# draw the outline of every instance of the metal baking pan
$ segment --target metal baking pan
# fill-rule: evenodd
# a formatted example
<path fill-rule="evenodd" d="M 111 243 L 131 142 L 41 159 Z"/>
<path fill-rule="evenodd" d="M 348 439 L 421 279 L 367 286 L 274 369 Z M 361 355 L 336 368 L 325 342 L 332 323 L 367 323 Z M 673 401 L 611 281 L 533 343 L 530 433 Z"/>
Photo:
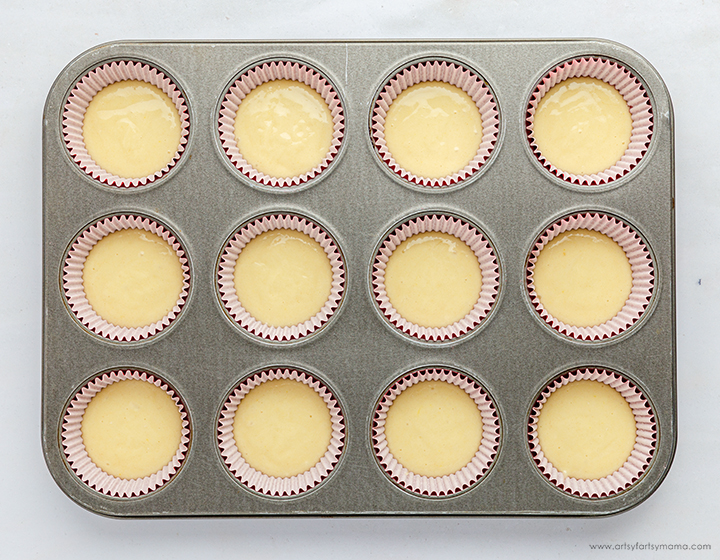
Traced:
<path fill-rule="evenodd" d="M 676 377 L 673 112 L 669 95 L 660 76 L 642 56 L 617 43 L 594 40 L 338 41 L 116 42 L 98 46 L 79 56 L 62 71 L 49 92 L 43 116 L 43 347 L 42 444 L 48 468 L 61 489 L 78 504 L 96 513 L 120 517 L 330 515 L 534 515 L 597 516 L 622 512 L 642 502 L 659 486 L 670 468 L 677 440 Z M 301 344 L 273 344 L 242 335 L 225 314 L 216 291 L 217 258 L 230 234 L 252 217 L 273 212 L 292 212 L 317 220 L 333 233 L 344 255 L 348 282 L 342 307 L 325 330 Z M 430 211 L 466 217 L 482 228 L 497 249 L 501 272 L 501 292 L 491 317 L 479 332 L 446 345 L 417 341 L 392 331 L 373 304 L 370 270 L 376 247 L 392 226 L 408 216 Z M 625 219 L 640 230 L 655 259 L 654 298 L 642 321 L 626 335 L 597 343 L 569 340 L 541 324 L 527 300 L 525 270 L 528 252 L 541 231 L 560 216 L 582 210 L 597 210 Z M 115 213 L 135 213 L 156 218 L 176 231 L 191 259 L 192 290 L 181 316 L 168 332 L 143 342 L 125 344 L 106 341 L 84 329 L 69 311 L 62 288 L 62 270 L 69 246 L 79 232 L 98 218 Z M 649 467 L 630 488 L 608 497 L 588 498 L 561 491 L 540 473 L 530 454 L 527 431 L 530 409 L 540 390 L 563 371 L 583 366 L 603 367 L 628 376 L 650 400 L 657 424 L 656 445 Z M 476 71 L 493 90 L 499 113 L 498 143 L 479 176 L 456 188 L 424 189 L 406 185 L 383 166 L 374 150 L 370 132 L 372 103 L 391 75 L 416 60 L 454 60 Z M 406 371 L 437 365 L 465 372 L 482 384 L 498 408 L 500 438 L 494 463 L 480 481 L 465 491 L 446 497 L 417 495 L 398 486 L 381 469 L 371 443 L 371 422 L 376 404 L 389 384 Z M 224 398 L 246 375 L 274 366 L 288 366 L 314 373 L 327 383 L 344 409 L 346 432 L 344 450 L 332 474 L 313 490 L 289 497 L 268 497 L 248 489 L 229 473 L 218 450 L 217 423 Z M 527 103 L 537 82 L 562 61 L 583 56 L 605 57 L 630 68 L 646 87 L 653 109 L 653 138 L 640 165 L 621 179 L 600 188 L 570 185 L 542 169 L 529 148 L 525 127 Z M 254 63 L 282 59 L 300 61 L 318 70 L 336 86 L 345 110 L 343 150 L 326 174 L 302 188 L 257 188 L 233 170 L 220 146 L 217 121 L 220 101 L 235 77 Z M 151 371 L 168 381 L 181 395 L 192 423 L 189 449 L 180 471 L 162 488 L 139 497 L 121 498 L 104 495 L 81 481 L 68 464 L 61 441 L 63 417 L 72 397 L 92 376 L 117 367 Z M 131 189 L 108 188 L 84 173 L 72 159 L 63 138 L 62 115 L 68 95 L 79 79 L 98 65 L 115 60 L 137 60 L 160 68 L 177 83 L 189 107 L 190 131 L 186 150 L 173 170 L 150 186 Z"/>

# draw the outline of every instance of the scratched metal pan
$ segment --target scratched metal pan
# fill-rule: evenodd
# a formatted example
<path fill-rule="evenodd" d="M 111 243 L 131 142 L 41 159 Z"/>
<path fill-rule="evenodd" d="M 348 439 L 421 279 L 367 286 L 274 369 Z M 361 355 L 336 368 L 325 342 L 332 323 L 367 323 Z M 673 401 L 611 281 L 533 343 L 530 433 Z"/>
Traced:
<path fill-rule="evenodd" d="M 121 517 L 331 515 L 495 515 L 600 516 L 629 510 L 653 494 L 670 469 L 677 440 L 674 221 L 674 138 L 671 100 L 662 79 L 642 56 L 616 42 L 580 40 L 342 41 L 115 42 L 95 47 L 72 61 L 57 78 L 48 95 L 43 118 L 43 348 L 42 443 L 47 466 L 60 488 L 75 502 L 98 514 Z M 526 268 L 532 246 L 544 229 L 561 217 L 581 211 L 603 212 L 634 226 L 653 257 L 653 296 L 640 321 L 621 336 L 592 342 L 570 339 L 542 323 L 527 295 Z M 337 312 L 319 332 L 300 342 L 271 342 L 237 329 L 220 300 L 217 284 L 219 255 L 230 236 L 250 220 L 264 214 L 298 214 L 323 226 L 333 237 L 344 259 L 346 284 Z M 137 214 L 163 223 L 180 239 L 189 259 L 190 291 L 180 317 L 159 335 L 128 344 L 110 341 L 89 331 L 71 312 L 63 287 L 63 268 L 70 246 L 79 232 L 101 218 L 116 214 Z M 449 343 L 419 340 L 390 326 L 374 302 L 372 265 L 376 250 L 395 225 L 427 212 L 463 218 L 481 230 L 496 252 L 499 287 L 494 306 L 476 330 Z M 535 86 L 551 70 L 567 60 L 585 57 L 615 61 L 639 78 L 652 105 L 652 138 L 639 165 L 620 179 L 604 185 L 573 185 L 545 170 L 531 151 L 526 130 L 527 108 Z M 130 497 L 108 495 L 83 482 L 70 465 L 62 443 L 63 420 L 75 394 L 96 375 L 117 368 L 151 372 L 166 381 L 182 399 L 189 419 L 188 449 L 178 473 L 156 490 Z M 654 447 L 646 468 L 629 487 L 605 497 L 571 493 L 552 483 L 534 461 L 528 430 L 533 405 L 543 388 L 562 373 L 580 368 L 599 368 L 621 374 L 645 395 L 654 421 Z M 259 371 L 279 367 L 301 370 L 319 378 L 335 397 L 345 420 L 341 453 L 331 473 L 313 489 L 288 496 L 268 496 L 240 482 L 224 463 L 218 441 L 218 425 L 224 400 L 243 379 Z M 475 72 L 495 97 L 498 125 L 495 146 L 477 174 L 450 188 L 424 188 L 400 178 L 384 165 L 372 141 L 374 101 L 390 78 L 408 65 L 435 60 L 451 62 Z M 256 64 L 278 60 L 295 61 L 316 70 L 333 85 L 342 104 L 345 121 L 341 149 L 326 171 L 300 187 L 282 188 L 255 184 L 236 170 L 222 148 L 217 124 L 223 97 L 238 76 Z M 63 112 L 71 90 L 86 73 L 111 61 L 137 61 L 159 69 L 175 82 L 187 104 L 189 131 L 184 152 L 168 175 L 148 185 L 125 189 L 105 185 L 84 172 L 73 159 L 63 136 Z M 387 387 L 402 374 L 431 367 L 464 372 L 494 403 L 497 417 L 494 456 L 478 481 L 447 496 L 411 491 L 385 472 L 372 444 L 373 414 Z"/>

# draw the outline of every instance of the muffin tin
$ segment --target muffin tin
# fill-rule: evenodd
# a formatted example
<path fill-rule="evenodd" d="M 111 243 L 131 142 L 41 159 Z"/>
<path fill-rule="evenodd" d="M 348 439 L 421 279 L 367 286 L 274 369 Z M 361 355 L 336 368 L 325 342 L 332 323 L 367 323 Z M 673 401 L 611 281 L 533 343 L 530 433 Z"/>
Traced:
<path fill-rule="evenodd" d="M 537 40 L 529 41 L 117 42 L 95 47 L 64 68 L 49 93 L 43 119 L 43 185 L 44 279 L 42 444 L 48 468 L 63 492 L 82 506 L 99 514 L 122 517 L 188 516 L 448 514 L 463 515 L 604 515 L 627 510 L 648 498 L 668 473 L 676 445 L 676 374 L 674 268 L 674 159 L 672 106 L 659 74 L 641 56 L 624 46 L 601 40 Z M 528 287 L 528 266 L 536 243 L 551 225 L 578 214 L 602 214 L 632 227 L 649 251 L 651 295 L 631 327 L 616 335 L 573 338 L 548 324 L 535 309 Z M 90 486 L 73 470 L 63 443 L 65 419 L 84 386 L 112 371 L 131 371 L 169 385 L 183 404 L 189 428 L 183 462 L 158 488 L 125 497 Z M 530 102 L 543 77 L 568 61 L 608 60 L 631 72 L 643 86 L 651 107 L 650 136 L 638 161 L 615 177 L 582 184 L 545 168 L 533 151 L 527 130 Z M 257 336 L 240 327 L 224 304 L 218 280 L 225 246 L 244 226 L 266 216 L 295 216 L 318 225 L 331 236 L 343 263 L 342 285 L 329 318 L 307 335 Z M 102 220 L 131 216 L 161 225 L 177 239 L 187 256 L 188 293 L 169 326 L 143 337 L 113 337 L 88 327 L 74 315 L 63 284 L 67 258 L 80 234 Z M 65 139 L 63 125 L 66 104 L 78 82 L 97 68 L 123 62 L 141 63 L 171 79 L 187 109 L 187 134 L 173 166 L 137 184 L 108 181 L 81 168 Z M 423 336 L 398 329 L 378 303 L 374 272 L 377 253 L 398 226 L 417 219 L 468 222 L 485 238 L 496 258 L 497 286 L 491 304 L 470 330 L 457 336 Z M 298 492 L 257 492 L 232 473 L 222 442 L 225 403 L 245 382 L 264 371 L 287 371 L 319 381 L 343 415 L 335 427 L 337 460 L 318 482 Z M 237 167 L 225 149 L 221 130 L 225 96 L 244 74 L 262 65 L 281 66 L 307 67 L 333 86 L 343 112 L 331 163 L 307 180 L 289 182 L 257 181 Z M 589 493 L 556 485 L 538 460 L 532 437 L 533 415 L 548 385 L 577 371 L 598 371 L 642 393 L 649 448 L 629 485 L 618 491 Z M 392 169 L 378 147 L 376 101 L 400 72 L 429 65 L 466 69 L 481 79 L 496 107 L 495 139 L 472 172 L 448 182 L 417 181 Z M 391 388 L 405 376 L 421 371 L 463 378 L 480 391 L 497 417 L 487 463 L 474 480 L 455 492 L 432 492 L 422 479 L 406 486 L 386 470 L 376 437 L 376 411 Z"/>

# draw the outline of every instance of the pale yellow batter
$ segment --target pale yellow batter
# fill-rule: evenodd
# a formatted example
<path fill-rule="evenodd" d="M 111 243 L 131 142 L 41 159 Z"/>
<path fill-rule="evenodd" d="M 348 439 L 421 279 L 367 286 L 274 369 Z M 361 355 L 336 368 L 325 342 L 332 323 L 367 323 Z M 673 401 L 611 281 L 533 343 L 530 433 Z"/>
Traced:
<path fill-rule="evenodd" d="M 633 413 L 628 403 L 615 389 L 599 381 L 578 380 L 561 387 L 551 395 L 541 409 L 537 430 L 540 446 L 544 454 L 557 470 L 572 478 L 583 479 L 599 479 L 610 475 L 621 467 L 629 457 L 634 446 L 636 435 L 636 425 Z"/>
<path fill-rule="evenodd" d="M 265 232 L 252 239 L 239 253 L 234 272 L 234 282 L 238 299 L 246 311 L 258 321 L 274 327 L 288 327 L 302 323 L 312 318 L 323 308 L 331 293 L 333 276 L 331 263 L 325 251 L 319 243 L 304 233 L 287 229 L 279 229 Z"/>
<path fill-rule="evenodd" d="M 480 448 L 483 427 L 481 414 L 476 404 L 465 391 L 455 385 L 442 381 L 423 381 L 406 389 L 394 400 L 387 413 L 385 432 L 389 450 L 398 462 L 410 471 L 418 475 L 435 477 L 453 474 L 467 465 Z"/>
<path fill-rule="evenodd" d="M 100 240 L 90 251 L 83 268 L 83 286 L 87 300 L 97 314 L 111 324 L 122 327 L 134 328 L 150 325 L 162 319 L 173 309 L 180 297 L 183 285 L 183 274 L 181 264 L 176 252 L 167 242 L 154 233 L 140 229 L 125 229 L 111 233 Z"/>
<path fill-rule="evenodd" d="M 83 139 L 90 157 L 103 169 L 122 178 L 142 178 L 160 171 L 171 162 L 180 145 L 182 129 L 178 110 L 168 95 L 154 85 L 142 81 L 124 80 L 107 86 L 94 96 L 86 110 L 83 122 Z"/>
<path fill-rule="evenodd" d="M 83 443 L 92 462 L 108 474 L 127 480 L 149 476 L 159 471 L 171 461 L 181 444 L 182 419 L 178 407 L 166 392 L 152 383 L 140 380 L 122 380 L 107 386 L 91 399 L 82 418 L 81 428 Z"/>
<path fill-rule="evenodd" d="M 257 170 L 272 177 L 296 177 L 308 172 L 322 163 L 331 148 L 333 135 L 333 119 L 328 105 L 318 93 L 304 83 L 290 80 L 276 80 L 262 84 L 254 89 L 242 100 L 237 111 L 234 128 L 238 148 L 245 160 Z"/>
<path fill-rule="evenodd" d="M 619 161 L 628 147 L 632 132 L 632 121 L 628 105 L 614 86 L 597 79 L 584 77 L 567 79 L 554 86 L 540 100 L 534 117 L 533 136 L 542 155 L 552 164 L 560 170 L 577 175 L 598 173 L 607 169 Z"/>
<path fill-rule="evenodd" d="M 326 453 L 331 441 L 332 428 L 330 411 L 323 399 L 315 390 L 301 382 L 290 379 L 276 379 L 264 383 L 252 389 L 241 401 L 236 412 L 233 427 L 233 434 L 239 452 L 249 465 L 263 474 L 276 477 L 289 477 L 301 474 L 315 466 Z"/>
<path fill-rule="evenodd" d="M 632 287 L 632 270 L 626 254 L 618 244 L 607 236 L 598 232 L 584 229 L 563 232 L 548 243 L 540 252 L 533 275 L 535 290 L 542 305 L 553 317 L 568 325 L 579 327 L 597 326 L 610 320 L 622 309 L 630 294 Z"/>
<path fill-rule="evenodd" d="M 384 131 L 387 148 L 397 163 L 404 169 L 417 176 L 428 178 L 441 178 L 462 170 L 476 155 L 482 141 L 482 119 L 477 107 L 469 95 L 456 86 L 442 82 L 423 82 L 406 89 L 390 105 L 386 118 Z"/>
<path fill-rule="evenodd" d="M 391 255 L 386 265 L 385 278 L 386 293 L 395 310 L 408 321 L 427 328 L 448 326 L 464 318 L 473 308 L 478 301 L 482 285 L 482 275 L 477 257 L 466 243 L 451 234 L 436 232 L 428 232 L 414 235 L 402 242 Z"/>

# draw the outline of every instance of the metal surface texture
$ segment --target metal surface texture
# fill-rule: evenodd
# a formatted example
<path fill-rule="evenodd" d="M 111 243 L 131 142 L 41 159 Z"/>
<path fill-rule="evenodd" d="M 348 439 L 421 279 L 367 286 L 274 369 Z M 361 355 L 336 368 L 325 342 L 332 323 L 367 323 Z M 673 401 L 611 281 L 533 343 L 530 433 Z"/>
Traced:
<path fill-rule="evenodd" d="M 672 103 L 660 76 L 638 53 L 612 42 L 578 39 L 517 41 L 119 42 L 99 46 L 78 57 L 59 75 L 48 96 L 43 119 L 43 176 L 44 284 L 42 438 L 46 462 L 56 482 L 70 498 L 93 512 L 113 516 L 202 516 L 443 514 L 464 515 L 605 515 L 629 509 L 649 497 L 670 469 L 676 442 L 676 377 L 674 267 L 674 159 Z M 501 290 L 497 307 L 480 332 L 449 345 L 415 342 L 392 331 L 374 307 L 369 279 L 375 249 L 388 230 L 400 220 L 422 211 L 462 216 L 481 227 L 495 246 L 501 266 Z M 641 324 L 626 335 L 602 344 L 568 340 L 540 324 L 526 297 L 525 266 L 529 250 L 542 230 L 564 214 L 593 209 L 619 216 L 638 229 L 655 255 L 655 297 Z M 347 279 L 345 299 L 336 318 L 321 333 L 300 344 L 272 344 L 241 335 L 226 316 L 216 294 L 216 263 L 229 235 L 248 220 L 263 213 L 299 213 L 326 225 L 345 256 Z M 538 392 L 559 373 L 582 366 L 601 366 L 629 376 L 652 402 L 658 426 L 658 443 L 652 463 L 642 478 L 626 491 L 606 499 L 572 497 L 550 484 L 535 467 L 527 444 L 528 413 Z M 377 465 L 370 438 L 370 422 L 376 402 L 391 382 L 411 369 L 442 365 L 469 373 L 487 389 L 499 411 L 502 437 L 497 458 L 489 473 L 469 490 L 446 498 L 421 497 L 398 488 Z M 434 57 L 459 61 L 474 70 L 492 87 L 500 113 L 500 134 L 495 150 L 477 178 L 448 190 L 408 188 L 389 174 L 374 153 L 368 125 L 375 96 L 388 77 L 411 62 Z M 176 231 L 191 259 L 191 295 L 177 323 L 161 336 L 133 344 L 110 343 L 84 331 L 66 307 L 60 279 L 67 248 L 81 230 L 103 216 L 131 212 L 152 216 Z M 289 498 L 264 497 L 246 489 L 227 472 L 219 453 L 216 434 L 218 414 L 227 394 L 248 374 L 275 366 L 293 366 L 317 375 L 330 386 L 344 410 L 347 433 L 344 453 L 332 475 L 314 490 Z M 61 421 L 70 400 L 86 381 L 108 368 L 139 368 L 158 374 L 175 386 L 189 410 L 193 440 L 181 471 L 159 490 L 138 498 L 109 498 L 86 486 L 67 466 L 60 441 Z M 640 166 L 605 188 L 573 187 L 545 172 L 531 154 L 525 132 L 525 112 L 532 89 L 544 74 L 568 58 L 586 55 L 609 57 L 631 69 L 647 88 L 653 108 L 654 128 L 651 145 Z M 238 74 L 256 63 L 280 58 L 306 62 L 330 78 L 343 100 L 346 122 L 344 147 L 335 165 L 305 189 L 255 188 L 232 169 L 218 142 L 217 117 L 220 100 Z M 62 136 L 62 112 L 69 92 L 85 73 L 104 62 L 125 59 L 145 61 L 165 71 L 183 91 L 190 112 L 190 134 L 185 153 L 169 175 L 148 187 L 121 190 L 104 186 L 83 173 L 70 157 Z"/>

